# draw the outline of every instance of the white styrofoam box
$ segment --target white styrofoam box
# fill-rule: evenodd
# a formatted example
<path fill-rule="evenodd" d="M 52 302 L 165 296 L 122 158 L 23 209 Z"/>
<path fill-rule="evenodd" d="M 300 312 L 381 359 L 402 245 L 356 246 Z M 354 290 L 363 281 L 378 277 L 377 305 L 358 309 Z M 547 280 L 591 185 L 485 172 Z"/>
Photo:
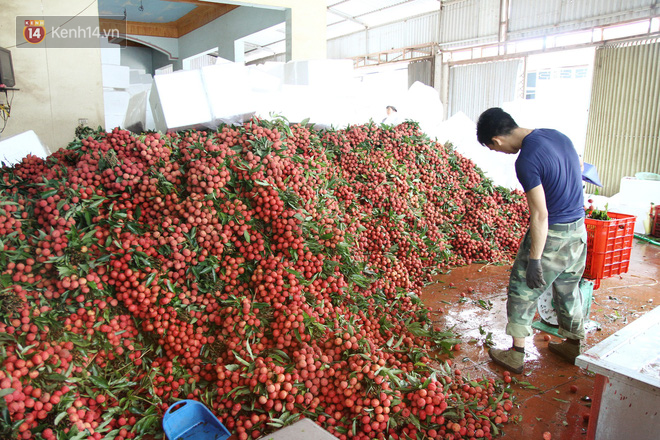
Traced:
<path fill-rule="evenodd" d="M 614 196 L 610 197 L 607 204 L 607 211 L 622 214 L 632 215 L 636 216 L 634 231 L 634 233 L 641 234 L 646 234 L 646 229 L 644 224 L 644 220 L 649 217 L 650 209 L 650 204 L 640 202 L 628 201 L 620 196 L 621 192 Z"/>
<path fill-rule="evenodd" d="M 638 179 L 634 177 L 623 177 L 620 183 L 620 193 L 623 199 L 636 202 L 660 204 L 660 181 Z"/>
<path fill-rule="evenodd" d="M 139 83 L 151 85 L 153 81 L 153 75 L 152 75 L 148 73 L 144 73 L 146 74 L 141 75 L 139 79 Z"/>
<path fill-rule="evenodd" d="M 119 115 L 105 114 L 105 126 L 106 132 L 110 132 L 116 127 L 121 127 L 124 121 L 125 117 L 125 115 Z"/>
<path fill-rule="evenodd" d="M 102 39 L 101 42 L 101 60 L 102 64 L 107 65 L 117 65 L 117 66 L 121 64 L 121 50 L 120 46 L 116 44 L 112 44 L 107 42 Z"/>
<path fill-rule="evenodd" d="M 186 71 L 177 71 L 169 74 L 155 75 L 153 86 L 150 96 L 150 102 L 157 130 L 162 132 L 183 130 L 193 128 L 202 128 L 211 126 L 212 116 L 209 103 L 200 70 L 190 70 Z"/>
<path fill-rule="evenodd" d="M 292 123 L 299 123 L 306 119 L 319 128 L 334 126 L 335 128 L 345 127 L 350 124 L 356 124 L 368 122 L 368 118 L 364 118 L 362 95 L 353 93 L 353 89 L 345 90 L 334 90 L 317 87 L 301 85 L 291 85 L 283 84 L 280 92 L 272 92 L 267 94 L 274 97 L 269 101 L 270 107 L 268 109 L 260 105 L 258 114 L 263 117 L 268 117 L 269 112 L 283 116 Z"/>
<path fill-rule="evenodd" d="M 45 159 L 49 153 L 34 131 L 30 130 L 25 132 L 0 140 L 0 161 L 8 165 L 13 165 L 19 163 L 24 158 L 30 154 Z"/>
<path fill-rule="evenodd" d="M 259 440 L 338 440 L 337 438 L 325 430 L 309 419 L 302 419 L 286 427 L 260 438 Z"/>
<path fill-rule="evenodd" d="M 660 427 L 660 419 L 656 410 L 660 404 L 660 358 L 657 348 L 660 341 L 660 307 L 657 306 L 577 357 L 575 365 L 596 374 L 592 410 L 586 439 L 617 440 L 630 437 L 630 426 L 634 426 L 634 440 L 657 440 Z"/>
<path fill-rule="evenodd" d="M 131 96 L 143 92 L 150 92 L 153 85 L 149 84 L 143 84 L 137 83 L 139 84 L 131 84 L 126 90 L 129 94 Z"/>
<path fill-rule="evenodd" d="M 155 124 L 154 117 L 151 106 L 148 104 L 146 107 L 146 121 L 145 130 L 149 131 L 153 131 L 157 129 Z"/>
<path fill-rule="evenodd" d="M 250 66 L 277 78 L 280 80 L 280 84 L 285 82 L 285 62 L 266 62 L 255 66 Z"/>
<path fill-rule="evenodd" d="M 102 64 L 102 68 L 103 88 L 109 88 L 124 89 L 128 87 L 130 83 L 130 67 L 125 66 L 106 64 Z"/>
<path fill-rule="evenodd" d="M 257 109 L 256 101 L 250 85 L 248 69 L 244 66 L 234 63 L 224 63 L 200 68 L 202 80 L 208 99 L 212 117 L 209 128 L 215 129 L 222 123 L 239 124 L 249 120 L 255 113 Z"/>
<path fill-rule="evenodd" d="M 128 106 L 128 102 L 130 98 L 130 94 L 126 91 L 120 90 L 104 90 L 104 112 L 107 114 L 124 115 Z"/>
<path fill-rule="evenodd" d="M 151 74 L 147 74 L 143 69 L 131 69 L 129 73 L 129 84 L 151 84 L 153 78 Z"/>
<path fill-rule="evenodd" d="M 104 90 L 104 101 L 105 127 L 106 131 L 110 131 L 116 127 L 121 127 L 123 123 L 128 107 L 130 96 L 128 92 L 121 90 Z"/>
<path fill-rule="evenodd" d="M 280 89 L 282 85 L 282 80 L 279 76 L 273 75 L 263 70 L 256 66 L 247 66 L 248 80 L 251 90 L 258 92 L 267 92 L 276 91 Z"/>
<path fill-rule="evenodd" d="M 149 109 L 150 107 L 156 130 L 166 133 L 167 129 L 164 114 L 157 91 L 156 84 L 155 76 L 151 91 L 149 95 Z"/>
<path fill-rule="evenodd" d="M 284 65 L 285 84 L 320 86 L 331 89 L 340 88 L 352 80 L 354 71 L 352 60 L 344 60 L 325 59 L 321 60 L 311 60 L 289 61 Z"/>
<path fill-rule="evenodd" d="M 316 89 L 307 86 L 299 85 L 292 85 L 284 84 L 280 93 L 276 93 L 281 97 L 273 101 L 273 112 L 286 118 L 292 123 L 298 123 L 308 118 L 313 122 L 317 122 L 314 118 L 312 113 L 318 101 L 316 94 Z"/>
<path fill-rule="evenodd" d="M 620 188 L 620 192 L 609 198 L 607 208 L 609 211 L 637 216 L 634 233 L 643 234 L 647 232 L 644 222 L 649 216 L 651 204 L 660 204 L 660 181 L 643 180 L 632 177 L 625 177 L 621 179 Z"/>

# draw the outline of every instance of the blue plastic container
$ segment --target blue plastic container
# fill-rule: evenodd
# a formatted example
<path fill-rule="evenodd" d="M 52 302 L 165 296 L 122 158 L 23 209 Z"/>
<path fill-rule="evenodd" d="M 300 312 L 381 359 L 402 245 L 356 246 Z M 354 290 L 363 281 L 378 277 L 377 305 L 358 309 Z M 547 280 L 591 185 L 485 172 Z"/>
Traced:
<path fill-rule="evenodd" d="M 194 400 L 182 400 L 172 405 L 164 415 L 162 424 L 166 435 L 169 440 L 225 440 L 230 437 L 230 433 L 226 428 L 204 404 Z"/>

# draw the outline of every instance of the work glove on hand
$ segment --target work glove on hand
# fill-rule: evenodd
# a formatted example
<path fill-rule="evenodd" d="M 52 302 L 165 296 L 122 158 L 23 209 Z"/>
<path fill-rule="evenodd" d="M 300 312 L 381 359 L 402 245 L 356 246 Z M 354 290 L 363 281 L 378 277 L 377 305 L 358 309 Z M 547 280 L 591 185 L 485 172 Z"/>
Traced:
<path fill-rule="evenodd" d="M 526 272 L 526 282 L 528 287 L 534 289 L 546 285 L 546 283 L 543 277 L 543 272 L 540 259 L 529 259 L 529 260 Z"/>

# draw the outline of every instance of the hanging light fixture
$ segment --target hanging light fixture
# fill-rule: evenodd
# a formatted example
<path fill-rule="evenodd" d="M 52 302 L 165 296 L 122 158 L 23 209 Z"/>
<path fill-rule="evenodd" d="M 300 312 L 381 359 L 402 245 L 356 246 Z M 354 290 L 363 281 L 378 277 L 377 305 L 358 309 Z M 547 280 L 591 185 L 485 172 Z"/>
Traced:
<path fill-rule="evenodd" d="M 144 11 L 144 7 L 142 1 L 143 0 L 140 0 L 140 6 L 138 8 L 139 11 L 142 12 Z"/>

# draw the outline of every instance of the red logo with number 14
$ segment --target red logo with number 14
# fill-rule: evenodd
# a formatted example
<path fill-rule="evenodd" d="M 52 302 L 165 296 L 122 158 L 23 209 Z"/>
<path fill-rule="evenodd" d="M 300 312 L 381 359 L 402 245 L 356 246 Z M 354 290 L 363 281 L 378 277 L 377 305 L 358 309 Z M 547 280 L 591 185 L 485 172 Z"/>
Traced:
<path fill-rule="evenodd" d="M 44 20 L 25 20 L 23 34 L 26 41 L 33 44 L 37 44 L 44 40 L 46 33 Z"/>

